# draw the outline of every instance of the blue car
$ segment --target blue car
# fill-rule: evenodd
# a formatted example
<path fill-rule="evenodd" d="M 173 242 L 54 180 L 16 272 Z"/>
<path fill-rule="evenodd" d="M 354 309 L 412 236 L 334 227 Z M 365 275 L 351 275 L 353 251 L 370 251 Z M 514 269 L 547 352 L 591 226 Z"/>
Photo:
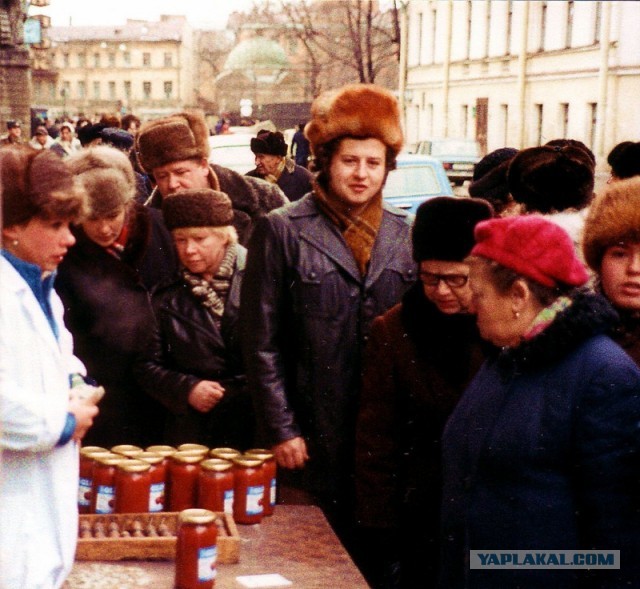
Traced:
<path fill-rule="evenodd" d="M 385 200 L 394 206 L 415 214 L 419 205 L 427 199 L 439 196 L 454 196 L 451 184 L 440 161 L 432 157 L 418 154 L 400 153 L 397 157 L 397 168 L 389 173 L 383 192 Z"/>

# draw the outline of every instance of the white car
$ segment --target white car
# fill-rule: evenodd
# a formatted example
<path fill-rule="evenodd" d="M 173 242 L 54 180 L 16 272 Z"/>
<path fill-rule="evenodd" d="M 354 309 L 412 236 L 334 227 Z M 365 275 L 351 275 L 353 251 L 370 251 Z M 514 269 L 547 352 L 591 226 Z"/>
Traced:
<path fill-rule="evenodd" d="M 243 175 L 247 172 L 255 168 L 255 157 L 250 148 L 251 139 L 256 135 L 245 133 L 228 133 L 230 134 L 214 135 L 209 137 L 209 143 L 210 149 L 209 162 L 218 165 L 229 168 Z"/>

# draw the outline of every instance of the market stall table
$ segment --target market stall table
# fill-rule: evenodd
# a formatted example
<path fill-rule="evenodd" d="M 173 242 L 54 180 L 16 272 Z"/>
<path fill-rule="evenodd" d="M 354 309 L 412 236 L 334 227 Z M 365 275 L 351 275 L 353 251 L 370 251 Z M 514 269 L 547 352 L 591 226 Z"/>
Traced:
<path fill-rule="evenodd" d="M 367 589 L 368 585 L 335 535 L 319 508 L 307 505 L 277 505 L 273 516 L 264 518 L 261 524 L 237 526 L 242 539 L 239 563 L 218 565 L 215 589 L 240 589 L 245 586 L 236 580 L 237 576 L 275 574 L 280 575 L 292 583 L 289 587 L 297 589 L 326 589 L 330 587 L 339 587 L 347 589 Z M 174 561 L 131 561 L 114 562 L 78 561 L 63 589 L 137 589 L 147 587 L 155 589 L 173 589 Z"/>

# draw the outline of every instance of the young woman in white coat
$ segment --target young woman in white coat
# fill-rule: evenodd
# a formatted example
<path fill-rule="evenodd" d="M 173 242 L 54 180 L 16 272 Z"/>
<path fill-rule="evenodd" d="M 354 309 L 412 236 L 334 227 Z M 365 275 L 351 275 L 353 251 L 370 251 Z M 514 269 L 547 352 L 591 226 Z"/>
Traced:
<path fill-rule="evenodd" d="M 0 589 L 47 589 L 61 587 L 73 564 L 77 531 L 78 445 L 98 411 L 94 401 L 77 395 L 70 384 L 83 380 L 73 376 L 84 373 L 84 366 L 73 356 L 71 336 L 64 326 L 61 301 L 52 289 L 56 268 L 74 241 L 69 226 L 84 210 L 84 194 L 75 187 L 73 177 L 61 159 L 51 152 L 16 149 L 0 150 L 0 189 L 2 193 L 2 247 L 0 258 L 0 448 L 2 452 L 0 473 Z"/>

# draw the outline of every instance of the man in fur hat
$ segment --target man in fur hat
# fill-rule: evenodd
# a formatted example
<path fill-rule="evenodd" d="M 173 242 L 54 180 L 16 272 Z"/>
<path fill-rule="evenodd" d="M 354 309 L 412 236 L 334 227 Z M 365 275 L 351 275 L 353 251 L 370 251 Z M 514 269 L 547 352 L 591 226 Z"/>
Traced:
<path fill-rule="evenodd" d="M 383 202 L 382 189 L 403 142 L 397 99 L 388 91 L 375 85 L 355 84 L 320 95 L 312 105 L 312 119 L 306 128 L 317 170 L 312 193 L 260 219 L 251 239 L 241 299 L 241 316 L 249 388 L 253 393 L 262 443 L 273 449 L 280 470 L 280 481 L 303 488 L 323 510 L 344 544 L 360 565 L 353 518 L 353 464 L 356 411 L 361 371 L 361 356 L 372 320 L 400 301 L 407 288 L 416 280 L 416 265 L 411 256 L 410 215 Z"/>
<path fill-rule="evenodd" d="M 180 190 L 209 188 L 227 193 L 233 204 L 235 226 L 239 236 L 239 242 L 243 245 L 247 243 L 255 219 L 286 203 L 287 199 L 277 186 L 256 178 L 245 177 L 227 168 L 209 163 L 209 130 L 203 116 L 199 113 L 182 112 L 145 123 L 137 134 L 135 147 L 140 165 L 146 173 L 152 175 L 156 185 L 146 204 L 160 208 L 163 197 Z"/>
<path fill-rule="evenodd" d="M 307 169 L 296 164 L 293 159 L 287 157 L 287 145 L 282 133 L 265 130 L 260 130 L 256 137 L 252 139 L 250 144 L 251 150 L 255 155 L 256 168 L 245 174 L 248 176 L 261 178 L 278 185 L 291 202 L 297 200 L 312 190 L 311 184 L 312 174 Z"/>

